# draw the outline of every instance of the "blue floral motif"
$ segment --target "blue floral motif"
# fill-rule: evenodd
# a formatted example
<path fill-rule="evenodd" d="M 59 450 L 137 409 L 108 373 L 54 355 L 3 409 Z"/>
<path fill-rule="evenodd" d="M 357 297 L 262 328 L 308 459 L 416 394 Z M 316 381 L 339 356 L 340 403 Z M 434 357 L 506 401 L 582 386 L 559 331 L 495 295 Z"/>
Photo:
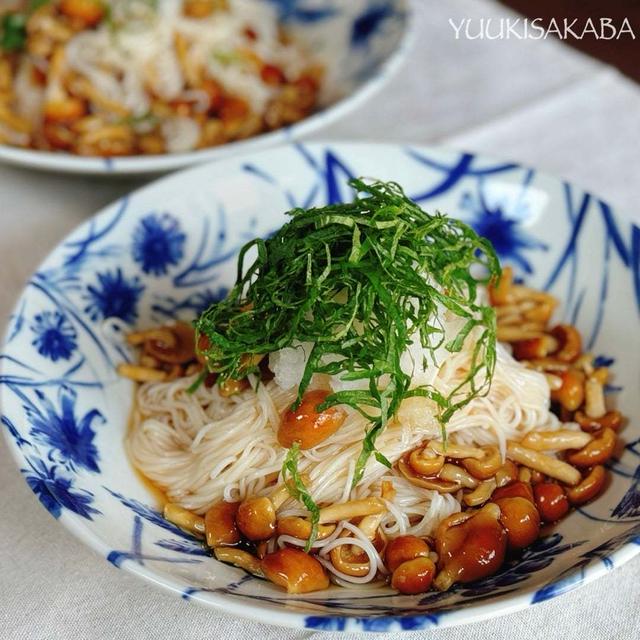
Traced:
<path fill-rule="evenodd" d="M 77 466 L 96 473 L 101 472 L 98 465 L 99 453 L 94 442 L 95 432 L 92 427 L 93 422 L 98 419 L 105 421 L 101 413 L 96 409 L 92 409 L 79 419 L 75 416 L 75 404 L 77 396 L 75 390 L 63 385 L 58 391 L 59 410 L 55 407 L 50 399 L 40 390 L 35 391 L 41 407 L 31 403 L 24 406 L 26 414 L 31 424 L 30 434 L 39 442 L 50 447 L 56 452 L 62 463 L 73 469 Z"/>
<path fill-rule="evenodd" d="M 601 560 L 608 569 L 613 569 L 613 561 L 609 558 L 611 550 L 618 548 L 621 543 L 628 541 L 635 542 L 633 537 L 640 529 L 638 526 L 613 537 L 595 548 L 581 554 L 578 561 L 535 592 L 531 602 L 533 604 L 545 601 L 558 596 L 578 586 L 584 580 L 586 568 L 595 559 Z"/>
<path fill-rule="evenodd" d="M 142 269 L 145 273 L 157 276 L 165 275 L 170 267 L 178 264 L 184 255 L 184 246 L 186 238 L 180 227 L 179 222 L 172 216 L 166 213 L 160 215 L 153 213 L 142 218 L 134 231 L 132 251 L 133 259 L 140 264 Z"/>
<path fill-rule="evenodd" d="M 438 626 L 439 614 L 425 614 L 423 615 L 414 615 L 391 617 L 384 616 L 367 618 L 361 617 L 346 618 L 341 616 L 309 616 L 305 618 L 305 627 L 327 631 L 345 631 L 348 622 L 356 625 L 363 631 L 374 632 L 388 632 L 395 629 L 406 630 L 421 630 Z"/>
<path fill-rule="evenodd" d="M 500 257 L 511 261 L 518 265 L 526 273 L 530 275 L 533 271 L 530 261 L 524 256 L 524 251 L 533 249 L 544 250 L 549 249 L 546 245 L 531 236 L 522 228 L 520 219 L 504 211 L 501 206 L 490 207 L 481 191 L 479 197 L 474 199 L 469 192 L 463 196 L 462 207 L 470 211 L 471 217 L 469 223 L 479 235 L 488 239 L 492 244 Z"/>
<path fill-rule="evenodd" d="M 93 321 L 114 317 L 119 318 L 126 322 L 133 323 L 137 317 L 137 304 L 144 290 L 144 287 L 136 276 L 130 279 L 125 278 L 120 267 L 115 270 L 96 274 L 99 282 L 95 285 L 88 285 L 86 296 L 90 301 L 85 310 L 90 316 Z"/>
<path fill-rule="evenodd" d="M 344 631 L 347 622 L 347 618 L 340 616 L 307 616 L 305 619 L 305 627 L 308 628 L 326 631 Z"/>
<path fill-rule="evenodd" d="M 50 359 L 54 362 L 60 359 L 69 360 L 77 347 L 76 338 L 76 331 L 63 314 L 57 311 L 45 311 L 35 315 L 31 329 L 36 336 L 32 343 L 41 355 Z"/>
<path fill-rule="evenodd" d="M 28 457 L 27 462 L 30 468 L 20 470 L 25 474 L 27 483 L 43 505 L 55 518 L 59 518 L 62 513 L 62 509 L 65 508 L 89 520 L 93 520 L 92 515 L 102 513 L 91 506 L 94 497 L 91 492 L 79 489 L 74 490 L 72 480 L 59 474 L 57 465 L 48 467 L 42 459 Z"/>
<path fill-rule="evenodd" d="M 387 3 L 380 3 L 367 7 L 365 11 L 355 19 L 352 26 L 351 39 L 352 46 L 359 46 L 366 45 L 373 34 L 379 30 L 383 22 L 394 14 L 393 8 Z"/>

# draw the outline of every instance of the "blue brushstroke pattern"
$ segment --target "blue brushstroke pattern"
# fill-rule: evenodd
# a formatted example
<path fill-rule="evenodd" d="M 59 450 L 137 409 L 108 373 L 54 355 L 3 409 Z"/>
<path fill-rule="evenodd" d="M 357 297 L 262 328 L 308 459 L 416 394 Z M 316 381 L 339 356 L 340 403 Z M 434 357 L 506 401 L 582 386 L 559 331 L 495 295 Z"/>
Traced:
<path fill-rule="evenodd" d="M 57 465 L 49 466 L 42 460 L 28 455 L 26 459 L 29 468 L 21 469 L 29 486 L 46 509 L 56 518 L 60 517 L 64 508 L 89 520 L 93 520 L 93 516 L 102 513 L 97 509 L 91 506 L 94 500 L 94 494 L 88 491 L 74 488 L 72 479 L 62 475 Z"/>
<path fill-rule="evenodd" d="M 34 391 L 40 405 L 30 402 L 23 405 L 27 417 L 31 425 L 30 434 L 36 441 L 50 448 L 57 458 L 73 470 L 77 467 L 96 473 L 101 472 L 98 464 L 99 454 L 94 439 L 96 434 L 92 426 L 95 421 L 100 420 L 103 424 L 107 421 L 97 408 L 91 409 L 80 418 L 76 417 L 75 408 L 77 394 L 75 390 L 67 386 L 61 385 L 58 391 L 58 408 L 39 388 Z"/>

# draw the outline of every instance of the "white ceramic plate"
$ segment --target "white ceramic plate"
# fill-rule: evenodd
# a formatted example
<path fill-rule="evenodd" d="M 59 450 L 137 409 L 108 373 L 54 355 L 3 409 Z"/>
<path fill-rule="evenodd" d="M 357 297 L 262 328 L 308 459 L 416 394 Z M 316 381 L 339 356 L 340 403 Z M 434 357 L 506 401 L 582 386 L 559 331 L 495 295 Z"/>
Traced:
<path fill-rule="evenodd" d="M 68 173 L 117 175 L 165 172 L 191 165 L 225 158 L 297 139 L 320 129 L 353 110 L 378 91 L 401 65 L 409 48 L 412 31 L 409 0 L 325 0 L 319 5 L 313 0 L 262 0 L 276 6 L 282 23 L 286 25 L 290 32 L 308 47 L 325 68 L 326 78 L 320 97 L 321 107 L 316 113 L 289 127 L 258 135 L 244 140 L 186 153 L 102 158 L 24 149 L 0 144 L 0 161 L 37 169 Z"/>
<path fill-rule="evenodd" d="M 0 388 L 5 433 L 20 470 L 44 506 L 86 544 L 113 563 L 184 597 L 242 616 L 278 624 L 340 630 L 389 630 L 447 626 L 503 614 L 553 597 L 589 581 L 623 563 L 640 551 L 640 415 L 639 380 L 640 230 L 598 198 L 560 180 L 517 165 L 453 151 L 388 145 L 319 143 L 305 146 L 292 145 L 196 168 L 165 178 L 113 204 L 74 232 L 54 250 L 31 279 L 12 316 L 4 347 Z M 518 275 L 534 286 L 552 291 L 563 303 L 557 317 L 578 324 L 587 348 L 612 367 L 611 398 L 630 419 L 621 436 L 625 445 L 610 464 L 611 486 L 594 502 L 579 509 L 493 577 L 444 592 L 402 597 L 389 589 L 347 590 L 335 587 L 323 592 L 294 596 L 205 555 L 199 543 L 162 519 L 152 497 L 128 463 L 123 446 L 134 386 L 116 375 L 116 364 L 133 356 L 124 348 L 118 327 L 145 327 L 177 317 L 190 319 L 211 301 L 224 296 L 235 274 L 234 257 L 242 244 L 257 234 L 266 235 L 283 223 L 285 209 L 350 199 L 346 181 L 352 174 L 396 180 L 424 207 L 461 217 L 493 241 L 504 261 L 513 264 Z"/>

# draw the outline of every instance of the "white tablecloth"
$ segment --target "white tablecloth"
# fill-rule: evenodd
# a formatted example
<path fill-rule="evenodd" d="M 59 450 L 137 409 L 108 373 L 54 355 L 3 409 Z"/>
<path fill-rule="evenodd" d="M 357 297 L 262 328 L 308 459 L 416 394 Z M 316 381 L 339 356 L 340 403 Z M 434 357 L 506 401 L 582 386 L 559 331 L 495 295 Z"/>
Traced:
<path fill-rule="evenodd" d="M 372 101 L 316 137 L 366 139 L 418 143 L 439 143 L 520 161 L 576 181 L 640 220 L 638 170 L 640 166 L 640 90 L 615 71 L 583 57 L 555 41 L 456 41 L 448 19 L 509 16 L 504 8 L 486 0 L 417 0 L 417 40 L 404 68 Z M 306 638 L 314 633 L 282 629 L 231 618 L 181 601 L 104 562 L 54 521 L 31 494 L 2 443 L 0 453 L 0 637 L 10 640 L 99 639 Z M 26 279 L 46 253 L 69 231 L 102 206 L 141 184 L 141 180 L 73 178 L 0 166 L 0 318 L 6 318 Z M 413 637 L 449 639 L 476 638 L 614 638 L 618 640 L 640 639 L 640 557 L 593 584 L 519 613 L 470 626 L 419 633 Z"/>

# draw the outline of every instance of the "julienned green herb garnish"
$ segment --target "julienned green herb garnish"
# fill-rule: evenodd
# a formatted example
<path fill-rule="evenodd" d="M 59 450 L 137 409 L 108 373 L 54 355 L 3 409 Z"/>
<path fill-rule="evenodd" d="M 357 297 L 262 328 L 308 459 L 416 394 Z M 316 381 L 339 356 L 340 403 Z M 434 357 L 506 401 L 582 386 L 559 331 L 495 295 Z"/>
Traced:
<path fill-rule="evenodd" d="M 0 49 L 6 52 L 13 52 L 21 50 L 24 46 L 27 37 L 26 28 L 27 17 L 24 13 L 7 13 L 2 19 L 0 23 Z"/>
<path fill-rule="evenodd" d="M 27 21 L 30 15 L 38 9 L 48 3 L 51 0 L 31 0 L 27 4 L 25 11 L 17 11 L 6 13 L 0 21 L 0 49 L 9 53 L 18 51 L 25 47 L 27 36 Z"/>
<path fill-rule="evenodd" d="M 313 342 L 294 407 L 298 405 L 314 373 L 324 373 L 350 381 L 367 380 L 366 390 L 342 390 L 329 395 L 319 411 L 338 404 L 350 405 L 370 422 L 354 472 L 353 486 L 360 481 L 367 461 L 372 452 L 380 463 L 391 465 L 375 447 L 376 438 L 407 396 L 421 396 L 431 399 L 438 408 L 443 431 L 451 416 L 475 397 L 488 391 L 495 364 L 496 327 L 493 308 L 476 302 L 477 285 L 500 277 L 499 261 L 490 243 L 476 234 L 468 225 L 440 214 L 428 214 L 406 196 L 398 184 L 378 182 L 368 184 L 359 179 L 349 181 L 356 192 L 354 202 L 289 212 L 291 219 L 272 238 L 251 240 L 239 253 L 237 282 L 226 298 L 207 309 L 196 322 L 197 335 L 209 338 L 207 348 L 202 350 L 211 371 L 219 372 L 218 382 L 259 372 L 255 360 L 246 355 L 266 354 L 303 342 Z M 411 389 L 411 377 L 401 369 L 400 359 L 416 332 L 435 365 L 434 351 L 442 346 L 451 353 L 461 350 L 468 335 L 477 328 L 469 371 L 463 382 L 446 397 L 430 385 Z M 290 450 L 283 468 L 295 480 L 295 494 L 314 515 L 318 509 L 296 472 L 297 450 Z M 464 320 L 458 335 L 447 337 L 439 314 L 446 309 Z M 250 249 L 258 254 L 251 264 L 245 265 Z"/>
<path fill-rule="evenodd" d="M 305 546 L 305 551 L 308 552 L 317 537 L 320 511 L 303 481 L 298 470 L 299 446 L 297 442 L 294 443 L 288 451 L 282 466 L 282 473 L 283 479 L 291 495 L 305 506 L 310 513 L 311 527 L 311 532 L 308 540 Z"/>

